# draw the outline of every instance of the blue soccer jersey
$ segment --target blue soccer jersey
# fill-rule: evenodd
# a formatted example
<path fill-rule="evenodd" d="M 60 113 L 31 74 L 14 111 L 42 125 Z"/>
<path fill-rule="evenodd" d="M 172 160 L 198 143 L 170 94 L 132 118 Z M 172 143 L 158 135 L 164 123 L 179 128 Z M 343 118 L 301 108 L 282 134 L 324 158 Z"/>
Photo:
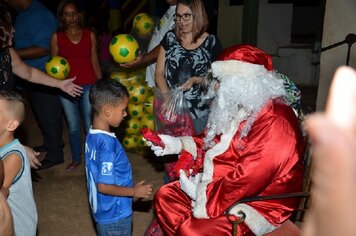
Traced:
<path fill-rule="evenodd" d="M 86 139 L 85 151 L 87 183 L 89 198 L 93 216 L 95 221 L 100 224 L 109 224 L 132 215 L 132 197 L 124 197 L 105 195 L 98 192 L 97 188 L 97 184 L 102 183 L 100 184 L 116 185 L 124 187 L 132 187 L 133 183 L 131 166 L 124 149 L 116 137 L 114 133 L 105 132 L 100 130 L 90 129 Z"/>

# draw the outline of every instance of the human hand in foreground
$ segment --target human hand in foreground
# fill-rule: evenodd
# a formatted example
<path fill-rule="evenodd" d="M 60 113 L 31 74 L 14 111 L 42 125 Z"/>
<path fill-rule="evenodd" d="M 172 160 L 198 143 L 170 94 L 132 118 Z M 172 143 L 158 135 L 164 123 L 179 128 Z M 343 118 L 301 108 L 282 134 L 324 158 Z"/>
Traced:
<path fill-rule="evenodd" d="M 143 198 L 148 198 L 152 193 L 152 184 L 145 184 L 144 185 L 145 181 L 139 181 L 134 187 L 134 191 L 133 195 L 134 197 Z"/>
<path fill-rule="evenodd" d="M 74 81 L 76 79 L 75 77 L 73 78 L 67 79 L 60 81 L 60 85 L 59 87 L 60 89 L 68 94 L 73 97 L 80 96 L 83 92 L 83 88 L 80 86 L 75 84 Z"/>
<path fill-rule="evenodd" d="M 168 135 L 160 134 L 158 135 L 162 141 L 164 145 L 164 149 L 163 147 L 154 145 L 152 142 L 148 141 L 147 140 L 147 145 L 149 146 L 156 156 L 161 156 L 173 154 L 178 154 L 181 152 L 182 148 L 182 143 L 180 139 L 175 137 L 170 136 Z"/>
<path fill-rule="evenodd" d="M 187 194 L 192 200 L 196 200 L 196 192 L 197 184 L 200 182 L 201 178 L 201 173 L 199 173 L 194 176 L 187 177 L 185 172 L 182 169 L 178 172 L 180 172 L 180 179 L 179 179 L 181 187 L 181 190 Z"/>
<path fill-rule="evenodd" d="M 27 146 L 24 145 L 24 147 L 26 151 L 27 155 L 27 159 L 28 159 L 30 164 L 32 168 L 37 169 L 38 169 L 39 166 L 41 166 L 41 162 L 37 159 L 37 155 L 38 157 L 40 153 L 35 151 L 31 148 Z"/>
<path fill-rule="evenodd" d="M 303 229 L 304 236 L 319 236 L 317 235 L 330 236 L 337 235 L 350 236 L 356 234 L 356 224 L 353 222 L 356 217 L 356 155 L 356 77 L 356 73 L 353 69 L 346 67 L 342 67 L 337 70 L 332 83 L 325 113 L 318 113 L 310 116 L 306 122 L 306 128 L 310 136 L 312 142 L 313 162 L 314 167 L 313 171 L 312 204 L 305 221 L 305 225 Z"/>

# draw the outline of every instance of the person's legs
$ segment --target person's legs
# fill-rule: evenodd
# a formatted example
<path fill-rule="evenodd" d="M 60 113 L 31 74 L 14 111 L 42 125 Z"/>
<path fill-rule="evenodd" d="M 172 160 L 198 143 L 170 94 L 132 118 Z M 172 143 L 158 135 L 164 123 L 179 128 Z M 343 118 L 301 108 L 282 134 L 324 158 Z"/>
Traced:
<path fill-rule="evenodd" d="M 91 89 L 92 85 L 84 85 L 83 87 L 83 91 L 82 98 L 80 102 L 81 113 L 82 115 L 83 125 L 85 132 L 85 134 L 87 134 L 91 126 L 92 122 L 91 105 L 90 107 L 89 97 L 90 87 Z"/>
<path fill-rule="evenodd" d="M 63 145 L 64 147 L 62 136 L 63 125 L 62 122 L 62 108 L 58 96 L 59 95 L 40 92 L 30 92 L 30 96 L 31 102 L 37 121 L 42 133 L 43 137 L 43 142 L 46 148 L 47 152 L 46 157 L 42 165 L 42 169 L 47 168 L 55 164 L 63 163 Z"/>
<path fill-rule="evenodd" d="M 96 225 L 97 231 L 99 236 L 109 236 L 116 235 L 125 236 L 129 236 L 131 235 L 132 215 L 130 216 L 125 218 L 114 223 L 110 224 L 98 224 Z"/>
<path fill-rule="evenodd" d="M 71 98 L 67 96 L 61 96 L 60 99 L 68 126 L 69 142 L 70 142 L 71 150 L 72 160 L 78 163 L 81 161 L 81 129 L 80 118 L 79 103 L 81 98 Z"/>

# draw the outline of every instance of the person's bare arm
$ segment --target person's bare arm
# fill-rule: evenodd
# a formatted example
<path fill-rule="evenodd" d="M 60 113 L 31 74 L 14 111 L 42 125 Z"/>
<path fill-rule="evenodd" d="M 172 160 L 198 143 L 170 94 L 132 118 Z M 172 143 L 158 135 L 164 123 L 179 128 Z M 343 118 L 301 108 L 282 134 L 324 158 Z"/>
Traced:
<path fill-rule="evenodd" d="M 163 94 L 167 94 L 169 93 L 169 89 L 166 81 L 164 77 L 165 58 L 165 51 L 163 47 L 161 45 L 156 65 L 155 75 L 155 79 L 157 86 L 161 92 Z"/>
<path fill-rule="evenodd" d="M 5 236 L 10 236 L 14 235 L 12 216 L 9 206 L 5 197 L 0 191 L 0 235 Z"/>
<path fill-rule="evenodd" d="M 19 172 L 21 168 L 22 164 L 22 160 L 18 153 L 12 153 L 7 156 L 7 157 L 3 159 L 4 169 L 5 176 L 4 174 L 4 176 L 3 187 L 9 189 L 13 182 L 13 181 Z"/>
<path fill-rule="evenodd" d="M 47 86 L 59 88 L 71 96 L 79 96 L 82 92 L 82 87 L 78 86 L 72 82 L 76 79 L 58 80 L 53 78 L 41 71 L 33 67 L 31 67 L 24 63 L 21 59 L 17 54 L 13 48 L 10 48 L 10 56 L 11 54 L 13 73 L 21 78 L 33 83 L 41 84 Z"/>
<path fill-rule="evenodd" d="M 53 57 L 54 56 L 58 55 L 59 51 L 58 45 L 57 42 L 57 34 L 56 32 L 52 34 L 50 44 L 50 53 Z"/>
<path fill-rule="evenodd" d="M 92 31 L 91 34 L 91 40 L 92 44 L 91 53 L 91 61 L 93 66 L 94 72 L 96 76 L 97 79 L 101 79 L 102 78 L 102 74 L 98 57 L 97 44 L 96 38 L 94 33 Z"/>
<path fill-rule="evenodd" d="M 120 64 L 121 67 L 128 68 L 132 68 L 141 66 L 145 65 L 149 65 L 153 63 L 157 60 L 160 50 L 160 45 L 157 45 L 157 46 L 147 53 L 146 54 L 137 56 L 135 60 L 133 62 L 125 63 Z"/>
<path fill-rule="evenodd" d="M 103 194 L 115 196 L 129 196 L 143 198 L 147 198 L 151 195 L 152 191 L 152 185 L 150 184 L 144 184 L 145 181 L 142 181 L 138 183 L 133 187 L 125 187 L 114 185 L 102 184 L 100 183 L 96 186 L 98 187 L 98 191 Z"/>

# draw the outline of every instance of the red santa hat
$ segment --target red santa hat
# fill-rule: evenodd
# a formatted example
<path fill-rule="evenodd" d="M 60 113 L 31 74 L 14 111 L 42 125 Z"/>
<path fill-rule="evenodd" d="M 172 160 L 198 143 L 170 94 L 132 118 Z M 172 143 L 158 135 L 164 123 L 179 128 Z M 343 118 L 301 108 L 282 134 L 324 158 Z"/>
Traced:
<path fill-rule="evenodd" d="M 271 56 L 259 49 L 250 45 L 246 45 L 242 44 L 240 45 L 236 45 L 228 48 L 224 50 L 222 54 L 219 56 L 217 60 L 220 61 L 234 60 L 244 62 L 260 65 L 262 65 L 269 71 L 273 70 L 272 60 Z"/>
<path fill-rule="evenodd" d="M 270 55 L 259 49 L 250 45 L 243 44 L 239 45 L 236 45 L 225 49 L 222 53 L 212 65 L 212 70 L 213 76 L 222 79 L 235 75 L 246 76 L 250 76 L 262 73 L 266 73 L 273 70 L 272 59 Z"/>

